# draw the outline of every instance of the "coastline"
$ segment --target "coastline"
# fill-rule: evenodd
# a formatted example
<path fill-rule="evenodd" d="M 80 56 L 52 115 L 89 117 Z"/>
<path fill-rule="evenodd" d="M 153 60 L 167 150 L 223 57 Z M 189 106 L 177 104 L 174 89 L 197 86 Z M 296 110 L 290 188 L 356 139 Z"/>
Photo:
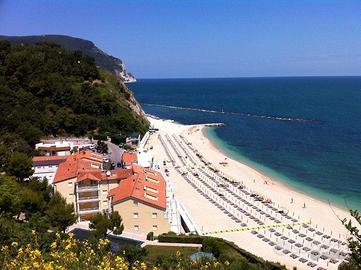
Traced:
<path fill-rule="evenodd" d="M 188 125 L 182 124 L 170 119 L 164 119 L 148 114 L 147 117 L 165 123 L 169 123 L 173 127 L 164 127 L 171 133 L 178 133 L 183 135 L 205 156 L 212 156 L 218 163 L 213 162 L 217 168 L 223 171 L 233 179 L 236 174 L 242 173 L 238 176 L 244 177 L 243 183 L 255 192 L 268 197 L 272 197 L 273 193 L 280 195 L 278 200 L 273 200 L 281 207 L 293 212 L 302 212 L 306 215 L 299 215 L 308 221 L 315 222 L 320 221 L 321 224 L 325 224 L 323 217 L 327 220 L 331 219 L 333 224 L 336 219 L 339 224 L 338 228 L 339 234 L 345 235 L 346 231 L 341 222 L 342 219 L 346 218 L 350 219 L 351 217 L 348 210 L 337 205 L 332 204 L 321 199 L 299 190 L 283 182 L 283 181 L 270 176 L 259 170 L 232 157 L 223 150 L 216 146 L 214 142 L 205 134 L 204 130 L 208 127 L 208 123 L 202 124 Z M 219 165 L 225 158 L 237 168 L 230 169 Z M 253 184 L 250 180 L 249 175 L 253 175 L 256 180 Z M 319 211 L 324 213 L 321 215 L 315 214 Z M 246 179 L 245 174 L 248 174 L 248 181 Z M 328 219 L 326 215 L 332 215 Z M 303 208 L 305 202 L 306 208 Z M 267 181 L 267 185 L 263 184 Z M 289 202 L 293 199 L 293 203 Z"/>
<path fill-rule="evenodd" d="M 287 177 L 280 174 L 274 171 L 274 174 L 269 174 L 266 172 L 262 171 L 262 168 L 258 168 L 257 165 L 265 168 L 268 170 L 273 171 L 271 169 L 261 164 L 259 164 L 253 161 L 249 160 L 241 154 L 237 153 L 243 159 L 237 159 L 237 157 L 233 157 L 231 153 L 227 152 L 227 150 L 222 149 L 222 147 L 217 145 L 213 138 L 205 131 L 210 128 L 206 126 L 202 128 L 202 133 L 204 137 L 208 139 L 211 146 L 225 156 L 230 159 L 232 159 L 258 172 L 259 174 L 269 178 L 272 181 L 276 182 L 280 185 L 284 186 L 286 188 L 307 196 L 311 197 L 317 200 L 321 201 L 326 204 L 333 205 L 331 206 L 347 212 L 350 210 L 345 206 L 341 205 L 336 202 L 332 201 L 326 199 L 321 196 L 317 196 L 315 193 L 319 192 L 323 192 L 313 187 L 309 187 L 309 189 L 313 189 L 315 192 L 308 192 L 297 187 L 296 182 L 291 180 L 293 183 L 289 182 Z M 220 137 L 216 139 L 221 140 Z M 278 177 L 282 175 L 284 177 Z M 326 195 L 328 194 L 324 192 L 324 194 Z M 284 178 L 284 180 L 281 179 Z"/>
<path fill-rule="evenodd" d="M 206 125 L 194 125 L 200 128 L 199 139 L 204 141 L 209 149 L 214 153 L 216 153 L 220 156 L 224 156 L 228 162 L 232 162 L 240 166 L 245 170 L 256 175 L 269 184 L 264 186 L 270 186 L 275 187 L 279 191 L 283 191 L 284 194 L 288 193 L 291 202 L 292 197 L 295 203 L 297 199 L 295 198 L 301 198 L 307 201 L 317 203 L 319 208 L 325 210 L 325 208 L 332 208 L 333 214 L 337 213 L 341 220 L 346 217 L 350 218 L 348 209 L 339 206 L 323 200 L 310 194 L 301 191 L 297 189 L 290 185 L 288 185 L 281 180 L 274 177 L 266 174 L 260 170 L 249 165 L 244 162 L 238 160 L 231 156 L 224 150 L 219 148 L 205 133 Z M 251 181 L 247 181 L 249 182 L 243 181 L 248 186 L 253 186 L 250 188 L 257 192 L 262 194 L 262 188 L 256 188 Z M 285 203 L 283 199 L 283 204 L 279 203 L 285 208 L 288 208 L 293 204 L 289 203 Z M 256 179 L 256 184 L 258 184 Z M 228 174 L 229 175 L 232 177 L 232 175 Z M 216 155 L 212 155 L 213 157 Z M 306 207 L 307 209 L 307 202 Z"/>
<path fill-rule="evenodd" d="M 282 182 L 247 165 L 229 156 L 216 146 L 204 133 L 207 124 L 185 125 L 147 115 L 152 126 L 158 130 L 150 139 L 148 145 L 162 170 L 168 169 L 173 188 L 174 198 L 183 205 L 201 232 L 207 235 L 217 232 L 216 236 L 226 239 L 251 252 L 268 260 L 285 264 L 289 270 L 296 266 L 300 269 L 311 269 L 274 249 L 249 233 L 242 232 L 238 233 L 227 231 L 239 228 L 229 217 L 197 193 L 195 189 L 185 181 L 182 175 L 175 168 L 183 165 L 178 161 L 183 158 L 171 149 L 175 163 L 171 166 L 170 158 L 164 149 L 163 142 L 159 140 L 159 136 L 166 140 L 171 137 L 184 138 L 184 142 L 188 142 L 206 161 L 211 162 L 210 166 L 216 169 L 229 179 L 237 182 L 252 194 L 257 194 L 270 201 L 271 205 L 299 222 L 297 226 L 280 217 L 282 225 L 278 231 L 284 233 L 284 226 L 292 226 L 312 237 L 316 237 L 315 232 L 310 233 L 299 224 L 306 224 L 313 227 L 321 233 L 339 239 L 344 242 L 343 246 L 335 246 L 341 250 L 345 250 L 349 233 L 341 222 L 345 218 L 353 220 L 349 212 L 336 206 L 327 203 L 286 185 Z M 264 236 L 272 237 L 267 230 L 261 230 Z M 247 226 L 255 228 L 252 222 L 246 218 Z M 337 269 L 337 265 L 327 265 L 327 269 Z M 302 256 L 309 257 L 302 251 L 296 251 Z M 272 222 L 266 221 L 266 225 L 273 226 Z M 201 168 L 203 164 L 199 163 L 194 166 Z M 318 247 L 311 244 L 311 248 L 318 249 Z M 163 167 L 165 160 L 168 164 Z M 322 244 L 324 239 L 319 238 Z M 299 239 L 303 244 L 304 239 Z M 171 144 L 165 143 L 171 148 Z M 322 261 L 317 262 L 323 265 Z"/>

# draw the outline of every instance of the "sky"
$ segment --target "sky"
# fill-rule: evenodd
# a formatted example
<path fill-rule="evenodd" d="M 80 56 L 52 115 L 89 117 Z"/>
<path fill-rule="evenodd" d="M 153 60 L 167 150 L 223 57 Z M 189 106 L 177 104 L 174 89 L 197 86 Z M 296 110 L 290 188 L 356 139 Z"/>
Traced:
<path fill-rule="evenodd" d="M 65 34 L 91 40 L 104 51 L 123 60 L 128 70 L 138 78 L 246 77 L 283 76 L 361 76 L 361 0 L 356 0 L 283 0 L 242 0 L 166 0 L 105 0 L 101 1 L 91 0 L 58 0 L 0 0 L 0 35 L 20 35 Z"/>

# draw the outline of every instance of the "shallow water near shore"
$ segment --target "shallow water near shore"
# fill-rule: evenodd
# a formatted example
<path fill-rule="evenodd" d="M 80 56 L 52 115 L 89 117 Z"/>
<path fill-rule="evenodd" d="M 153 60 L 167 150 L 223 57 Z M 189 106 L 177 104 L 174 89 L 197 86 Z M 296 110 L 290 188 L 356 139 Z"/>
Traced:
<path fill-rule="evenodd" d="M 342 208 L 346 208 L 345 201 L 343 198 L 312 187 L 293 180 L 294 179 L 289 178 L 282 174 L 275 171 L 264 165 L 255 162 L 242 155 L 238 150 L 228 144 L 224 141 L 219 138 L 216 133 L 215 128 L 212 127 L 204 129 L 204 135 L 211 141 L 214 146 L 227 156 L 248 166 L 256 170 L 264 175 L 269 177 L 276 181 L 280 181 L 287 186 L 302 193 L 310 195 L 313 197 L 332 204 Z"/>
<path fill-rule="evenodd" d="M 158 80 L 140 80 L 130 86 L 147 113 L 166 119 L 171 119 L 184 124 L 193 124 L 215 122 L 224 122 L 226 127 L 206 129 L 206 134 L 217 147 L 233 158 L 252 167 L 269 176 L 303 192 L 343 207 L 361 209 L 361 77 L 300 77 L 298 78 L 250 78 L 228 79 L 180 79 Z"/>

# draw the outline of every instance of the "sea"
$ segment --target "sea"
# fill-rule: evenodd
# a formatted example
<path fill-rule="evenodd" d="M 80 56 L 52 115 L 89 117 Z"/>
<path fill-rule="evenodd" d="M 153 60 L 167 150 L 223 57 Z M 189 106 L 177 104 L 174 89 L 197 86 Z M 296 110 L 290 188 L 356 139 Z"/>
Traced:
<path fill-rule="evenodd" d="M 295 189 L 340 207 L 361 210 L 361 77 L 271 77 L 263 78 L 162 79 L 141 79 L 129 85 L 146 113 L 185 124 L 221 122 L 226 126 L 217 128 L 209 128 L 205 131 L 206 135 L 217 147 L 228 155 Z"/>

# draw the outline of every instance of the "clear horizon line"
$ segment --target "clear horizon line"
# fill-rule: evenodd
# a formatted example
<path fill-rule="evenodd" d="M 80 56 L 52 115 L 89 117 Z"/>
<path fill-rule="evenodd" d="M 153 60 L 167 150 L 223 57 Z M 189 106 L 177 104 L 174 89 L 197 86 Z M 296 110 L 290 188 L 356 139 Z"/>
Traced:
<path fill-rule="evenodd" d="M 226 77 L 228 76 L 220 77 L 135 77 L 137 76 L 134 77 L 138 80 L 162 79 L 227 79 L 248 78 L 295 78 L 316 77 L 343 77 L 361 77 L 361 73 L 360 75 L 299 75 L 273 76 L 234 76 Z"/>

